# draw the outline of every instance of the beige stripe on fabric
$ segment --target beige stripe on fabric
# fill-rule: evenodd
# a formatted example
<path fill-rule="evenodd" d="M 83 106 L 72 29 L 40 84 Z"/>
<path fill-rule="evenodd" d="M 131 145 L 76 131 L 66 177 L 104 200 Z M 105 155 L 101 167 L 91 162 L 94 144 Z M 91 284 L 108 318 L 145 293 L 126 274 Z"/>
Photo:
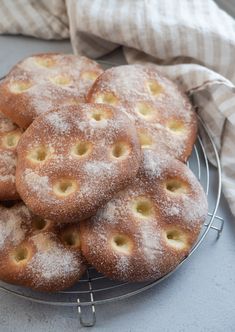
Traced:
<path fill-rule="evenodd" d="M 97 31 L 97 26 L 96 27 L 95 16 L 92 14 L 96 11 L 97 1 L 92 2 L 92 8 L 87 1 L 67 1 L 67 11 L 69 16 L 70 26 L 70 35 L 73 49 L 76 54 L 83 54 L 95 58 L 103 55 L 113 50 L 119 46 L 114 43 L 103 39 L 94 35 Z M 95 25 L 96 30 L 92 30 Z M 89 31 L 94 31 L 94 34 L 93 34 Z M 93 21 L 90 19 L 93 18 Z"/>
<path fill-rule="evenodd" d="M 41 12 L 42 14 L 41 16 L 45 23 L 45 27 L 44 27 L 50 34 L 50 36 L 48 36 L 48 39 L 54 38 L 55 39 L 67 38 L 68 36 L 68 26 L 65 26 L 61 20 L 54 14 L 50 13 L 49 9 L 48 2 L 44 0 L 40 0 L 40 1 L 35 2 L 35 8 L 37 12 Z M 57 0 L 59 7 L 60 1 Z"/>
<path fill-rule="evenodd" d="M 38 24 L 38 18 L 34 16 L 33 10 L 31 7 L 29 11 L 27 7 L 20 5 L 20 3 L 16 2 L 15 4 L 17 12 L 18 12 L 20 22 L 24 25 L 24 29 L 28 28 L 27 27 L 27 26 L 31 28 L 31 31 L 33 35 L 35 35 L 39 34 L 40 24 Z"/>
<path fill-rule="evenodd" d="M 220 105 L 220 109 L 223 114 L 229 119 L 230 119 L 231 115 L 235 113 L 235 106 L 234 108 L 235 102 L 235 96 L 233 96 L 233 97 L 226 100 L 221 104 Z"/>
<path fill-rule="evenodd" d="M 1 4 L 1 11 L 2 15 L 1 16 L 1 20 L 5 18 L 6 22 L 7 22 L 6 26 L 8 27 L 6 28 L 12 31 L 12 33 L 18 34 L 16 33 L 21 33 L 21 25 L 18 21 L 16 15 L 17 17 L 17 12 L 16 12 L 10 8 L 11 2 L 10 0 L 9 2 L 3 1 Z"/>
<path fill-rule="evenodd" d="M 19 1 L 9 0 L 2 0 L 0 3 L 0 20 L 3 24 L 3 28 L 1 28 L 0 32 L 6 33 L 19 34 L 23 34 L 48 39 L 56 38 L 59 39 L 64 38 L 69 36 L 69 31 L 67 26 L 61 22 L 61 19 L 50 13 L 48 3 L 46 0 L 34 1 L 36 0 L 23 0 Z M 58 0 L 54 3 L 58 6 L 54 7 L 55 12 L 57 12 L 64 0 Z M 66 17 L 65 15 L 62 16 Z"/>

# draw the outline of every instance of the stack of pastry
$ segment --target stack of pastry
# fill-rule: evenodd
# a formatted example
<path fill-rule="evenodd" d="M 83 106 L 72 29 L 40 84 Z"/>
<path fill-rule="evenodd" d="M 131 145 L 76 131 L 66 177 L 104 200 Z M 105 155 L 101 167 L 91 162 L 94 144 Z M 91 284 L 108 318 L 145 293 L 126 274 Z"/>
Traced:
<path fill-rule="evenodd" d="M 189 101 L 174 83 L 160 74 L 154 65 L 128 65 L 110 68 L 104 72 L 97 63 L 84 57 L 51 53 L 31 56 L 18 63 L 0 84 L 0 280 L 45 291 L 57 291 L 69 287 L 78 281 L 89 264 L 111 279 L 127 281 L 147 281 L 159 278 L 173 269 L 187 256 L 198 237 L 207 213 L 207 200 L 202 188 L 193 174 L 185 164 L 191 153 L 197 132 L 197 120 Z"/>

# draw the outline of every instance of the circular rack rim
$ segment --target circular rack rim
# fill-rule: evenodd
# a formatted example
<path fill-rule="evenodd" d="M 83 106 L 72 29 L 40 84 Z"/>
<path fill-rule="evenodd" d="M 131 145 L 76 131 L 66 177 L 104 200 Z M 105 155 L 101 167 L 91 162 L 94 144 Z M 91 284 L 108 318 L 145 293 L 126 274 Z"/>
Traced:
<path fill-rule="evenodd" d="M 99 289 L 92 289 L 92 281 L 105 278 L 102 276 L 91 279 L 89 269 L 87 272 L 87 279 L 79 281 L 78 284 L 81 282 L 88 282 L 89 289 L 85 291 L 63 291 L 51 294 L 47 294 L 48 299 L 42 299 L 35 297 L 38 293 L 35 291 L 33 296 L 24 294 L 25 287 L 19 287 L 22 289 L 17 291 L 12 289 L 13 285 L 3 283 L 3 285 L 0 284 L 0 289 L 6 292 L 31 301 L 43 304 L 47 304 L 61 306 L 93 306 L 99 304 L 103 304 L 114 301 L 125 299 L 138 294 L 156 285 L 170 276 L 185 262 L 186 262 L 201 244 L 212 227 L 213 222 L 216 217 L 216 213 L 218 208 L 221 194 L 221 170 L 218 152 L 208 129 L 199 116 L 198 115 L 199 122 L 212 147 L 217 165 L 217 176 L 218 184 L 216 200 L 212 212 L 208 214 L 210 218 L 209 222 L 205 225 L 205 229 L 191 250 L 187 257 L 180 262 L 177 267 L 159 279 L 148 283 L 141 287 L 141 283 L 139 288 L 133 291 L 127 292 L 123 294 L 99 300 L 94 300 L 93 294 L 100 292 L 110 291 L 116 288 L 128 285 L 130 284 L 126 282 L 120 284 L 118 283 L 112 286 Z M 205 149 L 199 134 L 197 141 L 201 149 L 206 169 L 206 193 L 208 196 L 209 190 L 209 165 Z M 76 295 L 76 300 L 67 302 L 59 301 L 54 301 L 49 299 L 52 295 L 52 294 L 64 296 L 72 295 Z M 198 176 L 200 182 L 201 170 L 199 154 L 195 143 L 194 148 L 194 152 L 197 160 Z M 80 294 L 90 294 L 90 301 L 80 301 Z"/>

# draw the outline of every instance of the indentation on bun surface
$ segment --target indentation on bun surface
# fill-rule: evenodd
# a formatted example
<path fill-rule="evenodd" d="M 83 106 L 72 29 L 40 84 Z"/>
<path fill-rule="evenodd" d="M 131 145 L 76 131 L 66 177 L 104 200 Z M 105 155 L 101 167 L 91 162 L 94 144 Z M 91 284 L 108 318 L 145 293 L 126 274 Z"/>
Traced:
<path fill-rule="evenodd" d="M 95 109 L 90 115 L 91 119 L 92 119 L 98 122 L 104 120 L 110 119 L 112 116 L 112 112 L 108 112 L 107 110 L 100 108 L 99 109 Z"/>
<path fill-rule="evenodd" d="M 92 71 L 84 71 L 83 73 L 82 71 L 81 77 L 86 80 L 91 81 L 95 81 L 96 79 L 99 75 L 99 73 Z"/>
<path fill-rule="evenodd" d="M 33 148 L 32 147 L 27 156 L 27 157 L 31 162 L 36 163 L 42 163 L 46 161 L 50 156 L 52 152 L 50 148 L 44 145 L 40 145 L 42 146 L 38 146 Z"/>
<path fill-rule="evenodd" d="M 39 217 L 35 216 L 32 222 L 32 226 L 35 231 L 41 231 L 45 229 L 48 225 L 49 221 L 46 220 Z"/>
<path fill-rule="evenodd" d="M 30 251 L 28 247 L 24 245 L 21 245 L 13 250 L 10 255 L 11 255 L 11 260 L 12 258 L 13 263 L 19 266 L 27 264 L 27 263 L 30 258 Z"/>
<path fill-rule="evenodd" d="M 37 56 L 39 57 L 35 57 L 34 62 L 35 60 L 35 64 L 41 67 L 50 68 L 52 68 L 56 66 L 56 61 L 54 60 L 50 57 L 46 56 L 40 56 L 42 57 Z"/>
<path fill-rule="evenodd" d="M 129 145 L 124 142 L 117 142 L 113 145 L 112 149 L 112 153 L 111 153 L 113 158 L 118 159 L 123 159 L 128 156 L 129 152 L 130 154 L 130 149 Z"/>
<path fill-rule="evenodd" d="M 19 82 L 15 81 L 17 82 L 12 82 L 10 85 L 10 90 L 12 93 L 17 94 L 23 93 L 30 89 L 33 85 L 33 83 L 28 81 L 17 81 Z"/>
<path fill-rule="evenodd" d="M 118 100 L 116 96 L 115 98 L 115 95 L 111 93 L 107 93 L 109 92 L 105 93 L 99 93 L 95 98 L 95 102 L 97 103 L 101 103 L 108 104 L 114 106 L 118 105 Z"/>
<path fill-rule="evenodd" d="M 58 75 L 54 77 L 50 77 L 49 79 L 52 83 L 57 85 L 60 86 L 66 86 L 70 85 L 72 81 L 70 77 L 69 76 L 64 74 L 65 75 Z"/>
<path fill-rule="evenodd" d="M 138 134 L 139 139 L 141 147 L 144 149 L 147 149 L 152 147 L 153 145 L 153 140 L 149 133 L 148 133 L 144 131 L 139 131 Z"/>
<path fill-rule="evenodd" d="M 133 212 L 138 216 L 136 217 L 147 218 L 154 216 L 154 210 L 152 200 L 146 197 L 139 197 L 133 201 L 132 202 L 132 206 Z"/>
<path fill-rule="evenodd" d="M 56 181 L 53 186 L 53 190 L 54 194 L 60 197 L 64 198 L 72 194 L 76 191 L 78 190 L 78 185 L 76 180 L 62 178 Z"/>
<path fill-rule="evenodd" d="M 171 228 L 167 230 L 165 234 L 167 244 L 178 250 L 179 248 L 179 250 L 183 249 L 188 248 L 188 244 L 187 237 L 186 233 L 176 228 Z"/>
<path fill-rule="evenodd" d="M 80 247 L 81 244 L 80 239 L 80 235 L 78 229 L 77 229 L 73 227 L 67 227 L 67 229 L 61 231 L 61 236 L 60 234 L 63 243 L 68 246 L 71 247 L 76 248 Z"/>
<path fill-rule="evenodd" d="M 181 194 L 187 194 L 189 192 L 188 187 L 186 183 L 177 178 L 172 178 L 167 180 L 166 180 L 165 184 L 166 190 L 172 194 L 176 194 L 174 195 Z"/>
<path fill-rule="evenodd" d="M 172 132 L 176 134 L 183 134 L 185 131 L 185 127 L 183 121 L 178 120 L 176 119 L 172 119 L 167 122 L 167 128 Z"/>
<path fill-rule="evenodd" d="M 129 237 L 123 234 L 116 234 L 116 235 L 112 237 L 111 242 L 112 247 L 114 251 L 125 254 L 129 255 L 130 253 L 131 255 L 131 250 L 133 245 L 132 242 Z"/>
<path fill-rule="evenodd" d="M 163 92 L 163 88 L 157 81 L 153 80 L 150 80 L 146 82 L 147 87 L 151 95 L 156 96 L 157 96 Z"/>
<path fill-rule="evenodd" d="M 87 156 L 92 150 L 92 144 L 88 142 L 87 142 L 82 141 L 78 142 L 73 146 L 71 151 L 74 156 L 81 157 Z"/>
<path fill-rule="evenodd" d="M 156 109 L 155 109 L 147 103 L 145 102 L 138 102 L 135 108 L 137 113 L 142 117 L 147 120 L 151 120 L 156 113 L 157 113 Z"/>
<path fill-rule="evenodd" d="M 7 133 L 2 136 L 2 145 L 7 148 L 16 148 L 17 145 L 20 138 L 21 134 L 20 132 L 9 132 L 11 133 Z"/>

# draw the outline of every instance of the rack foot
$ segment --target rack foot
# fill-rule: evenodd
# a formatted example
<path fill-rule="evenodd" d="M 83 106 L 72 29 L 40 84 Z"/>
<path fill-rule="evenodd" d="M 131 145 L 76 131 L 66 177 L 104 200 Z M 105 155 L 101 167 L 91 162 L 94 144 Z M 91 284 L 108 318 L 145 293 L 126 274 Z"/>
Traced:
<path fill-rule="evenodd" d="M 93 305 L 83 306 L 83 308 L 80 304 L 80 300 L 78 299 L 77 298 L 78 306 L 78 313 L 80 324 L 81 326 L 86 327 L 93 327 L 95 325 L 96 321 L 96 315 L 95 306 Z M 84 315 L 83 312 L 85 309 L 86 307 L 88 310 L 88 306 L 90 308 L 89 319 L 88 318 L 84 319 Z M 88 316 L 87 314 L 86 316 Z"/>
<path fill-rule="evenodd" d="M 217 231 L 217 238 L 218 240 L 221 235 L 223 230 L 224 224 L 224 220 L 223 218 L 219 216 L 215 216 L 214 219 L 216 220 L 216 224 L 214 224 L 215 222 L 214 220 L 213 223 L 210 227 L 210 229 L 212 229 L 216 231 Z M 206 227 L 209 225 L 206 223 L 203 225 Z M 212 216 L 212 214 L 210 213 L 207 214 L 210 216 Z"/>

